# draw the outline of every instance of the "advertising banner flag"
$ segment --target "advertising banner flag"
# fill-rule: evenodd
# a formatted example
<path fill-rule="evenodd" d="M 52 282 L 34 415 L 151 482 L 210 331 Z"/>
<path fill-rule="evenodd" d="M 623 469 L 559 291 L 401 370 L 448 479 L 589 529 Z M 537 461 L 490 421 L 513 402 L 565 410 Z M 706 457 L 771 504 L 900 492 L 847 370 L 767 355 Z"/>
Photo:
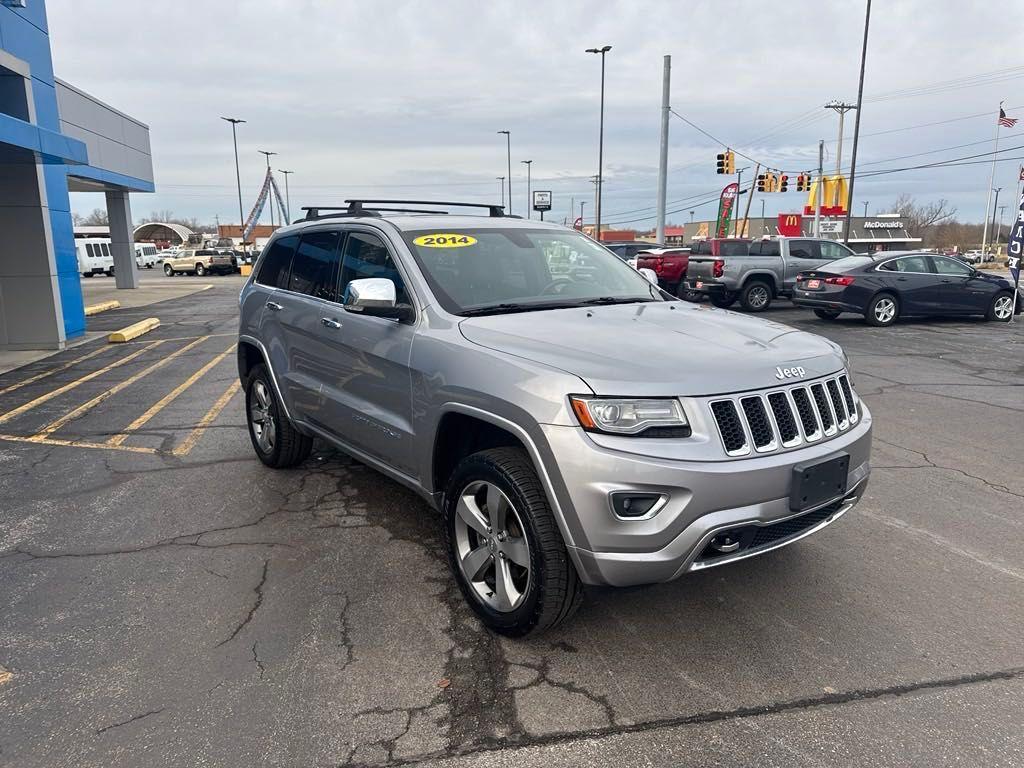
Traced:
<path fill-rule="evenodd" d="M 1022 258 L 1024 258 L 1024 194 L 1018 201 L 1018 211 L 1011 229 L 1007 244 L 1008 264 L 1015 288 L 1014 295 L 1013 313 L 1015 314 L 1020 298 L 1019 294 L 1022 265 Z"/>
<path fill-rule="evenodd" d="M 252 233 L 264 208 L 270 188 L 271 176 L 269 168 L 257 200 L 252 210 L 244 223 L 242 235 L 242 242 L 249 242 L 249 237 Z"/>
<path fill-rule="evenodd" d="M 277 185 L 276 180 L 268 169 L 268 174 L 275 198 L 277 202 L 281 216 L 281 221 L 286 224 L 290 223 L 290 211 L 287 211 L 285 207 L 285 198 L 281 193 Z"/>
<path fill-rule="evenodd" d="M 733 182 L 725 187 L 721 194 L 716 226 L 716 238 L 722 238 L 728 235 L 729 228 L 734 212 L 735 204 L 739 189 L 738 183 Z"/>

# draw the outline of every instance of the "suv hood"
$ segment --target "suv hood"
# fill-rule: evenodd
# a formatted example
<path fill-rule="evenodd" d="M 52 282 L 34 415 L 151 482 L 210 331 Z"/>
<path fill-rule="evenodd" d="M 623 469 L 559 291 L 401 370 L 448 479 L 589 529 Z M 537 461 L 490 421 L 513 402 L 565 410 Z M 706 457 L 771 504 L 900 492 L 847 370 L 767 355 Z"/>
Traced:
<path fill-rule="evenodd" d="M 838 371 L 844 366 L 839 347 L 825 338 L 770 321 L 685 302 L 660 302 L 552 310 L 470 318 L 459 322 L 463 337 L 484 347 L 560 369 L 580 377 L 597 395 L 642 396 L 704 396 L 780 386 L 776 368 L 803 367 L 806 380 Z"/>

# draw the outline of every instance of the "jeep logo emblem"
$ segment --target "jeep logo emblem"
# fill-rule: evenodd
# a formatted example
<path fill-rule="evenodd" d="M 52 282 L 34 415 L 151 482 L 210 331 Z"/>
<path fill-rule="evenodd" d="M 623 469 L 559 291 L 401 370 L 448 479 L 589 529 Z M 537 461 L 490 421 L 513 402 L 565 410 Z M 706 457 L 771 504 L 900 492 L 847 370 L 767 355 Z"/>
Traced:
<path fill-rule="evenodd" d="M 776 367 L 776 379 L 781 380 L 795 378 L 802 378 L 807 374 L 804 368 L 800 366 L 787 368 Z"/>

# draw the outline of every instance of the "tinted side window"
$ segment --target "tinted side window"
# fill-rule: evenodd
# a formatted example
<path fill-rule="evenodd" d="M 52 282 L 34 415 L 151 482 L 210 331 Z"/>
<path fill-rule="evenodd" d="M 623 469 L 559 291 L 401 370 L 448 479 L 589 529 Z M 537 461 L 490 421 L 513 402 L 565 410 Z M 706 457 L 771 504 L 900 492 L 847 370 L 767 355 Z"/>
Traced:
<path fill-rule="evenodd" d="M 850 256 L 852 252 L 838 243 L 830 242 L 820 242 L 819 245 L 822 259 L 831 261 Z"/>
<path fill-rule="evenodd" d="M 928 273 L 932 272 L 924 256 L 909 256 L 911 257 L 900 258 L 895 261 L 896 271 L 902 272 L 921 273 Z"/>
<path fill-rule="evenodd" d="M 95 258 L 96 254 L 94 250 L 94 244 L 88 242 L 85 246 L 87 253 L 90 258 Z"/>
<path fill-rule="evenodd" d="M 812 241 L 802 240 L 792 240 L 789 244 L 789 253 L 791 258 L 815 259 L 819 258 L 819 252 Z"/>
<path fill-rule="evenodd" d="M 710 255 L 710 249 L 708 241 L 697 241 L 692 248 L 691 253 L 695 255 Z"/>
<path fill-rule="evenodd" d="M 387 278 L 395 283 L 397 303 L 409 303 L 402 278 L 384 242 L 376 235 L 359 232 L 349 232 L 344 249 L 340 293 L 344 297 L 349 282 L 356 279 L 373 278 Z"/>
<path fill-rule="evenodd" d="M 272 287 L 287 288 L 290 267 L 293 255 L 299 240 L 299 235 L 289 235 L 276 239 L 265 252 L 261 260 L 257 278 L 258 283 Z"/>
<path fill-rule="evenodd" d="M 109 258 L 111 256 L 109 248 L 109 244 L 105 243 L 101 243 L 100 246 L 102 250 L 102 253 L 105 258 Z"/>
<path fill-rule="evenodd" d="M 330 301 L 337 301 L 337 278 L 340 259 L 338 248 L 341 233 L 337 231 L 318 231 L 304 234 L 293 259 L 289 283 L 290 290 Z"/>
<path fill-rule="evenodd" d="M 746 242 L 722 242 L 719 246 L 719 255 L 725 257 L 734 256 L 747 255 L 750 243 Z"/>
<path fill-rule="evenodd" d="M 751 243 L 749 249 L 749 255 L 762 256 L 778 256 L 780 253 L 778 241 L 764 240 Z"/>

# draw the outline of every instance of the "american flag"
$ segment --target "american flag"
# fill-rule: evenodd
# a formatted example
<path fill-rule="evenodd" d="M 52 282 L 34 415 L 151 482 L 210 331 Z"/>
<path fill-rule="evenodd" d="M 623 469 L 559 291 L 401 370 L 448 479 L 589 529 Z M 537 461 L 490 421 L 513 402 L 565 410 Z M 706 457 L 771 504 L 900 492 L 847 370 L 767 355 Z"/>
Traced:
<path fill-rule="evenodd" d="M 1000 107 L 998 122 L 1000 126 L 1009 128 L 1014 126 L 1018 121 L 1017 119 L 1007 117 L 1005 111 Z"/>

